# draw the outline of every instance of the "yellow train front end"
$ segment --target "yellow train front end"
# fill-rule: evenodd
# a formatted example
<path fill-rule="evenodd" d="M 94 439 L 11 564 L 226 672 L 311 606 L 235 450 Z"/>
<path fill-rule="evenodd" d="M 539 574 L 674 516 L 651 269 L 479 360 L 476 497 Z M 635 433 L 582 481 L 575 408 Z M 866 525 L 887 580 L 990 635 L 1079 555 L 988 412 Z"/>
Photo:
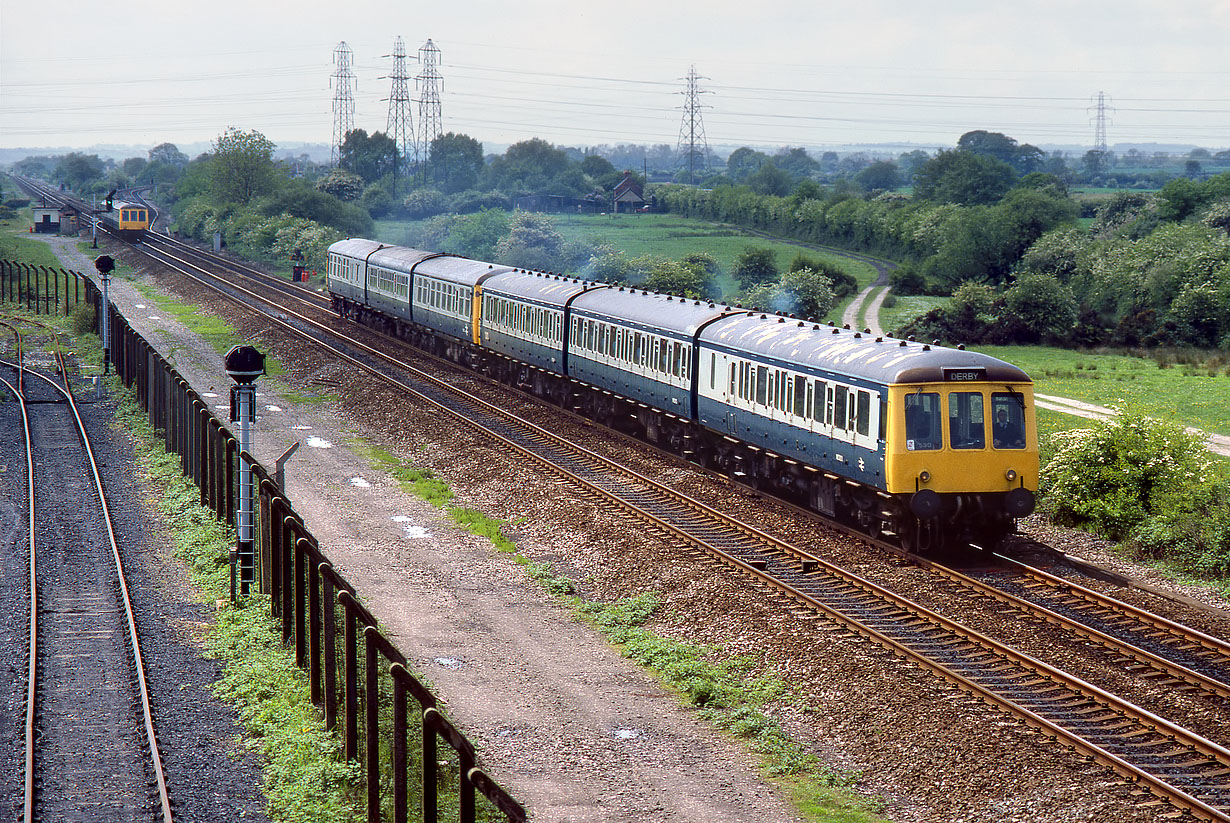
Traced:
<path fill-rule="evenodd" d="M 121 238 L 130 241 L 138 241 L 142 239 L 150 224 L 150 209 L 142 204 L 130 203 L 114 203 L 113 208 L 115 213 L 114 218 L 115 224 Z"/>
<path fill-rule="evenodd" d="M 910 514 L 901 513 L 910 526 L 901 537 L 904 546 L 921 550 L 964 543 L 993 544 L 1014 528 L 1015 520 L 1033 512 L 1038 485 L 1039 457 L 1032 383 L 953 379 L 944 382 L 895 384 L 888 388 L 885 471 L 887 492 Z"/>

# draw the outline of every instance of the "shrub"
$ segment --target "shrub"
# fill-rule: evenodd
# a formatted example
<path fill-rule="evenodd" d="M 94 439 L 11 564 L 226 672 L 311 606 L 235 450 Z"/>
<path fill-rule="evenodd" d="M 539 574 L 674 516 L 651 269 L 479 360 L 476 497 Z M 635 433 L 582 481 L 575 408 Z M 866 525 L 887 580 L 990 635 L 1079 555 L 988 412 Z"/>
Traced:
<path fill-rule="evenodd" d="M 1159 523 L 1176 523 L 1190 520 L 1211 502 L 1215 482 L 1212 462 L 1200 438 L 1185 431 L 1180 425 L 1125 411 L 1088 429 L 1055 433 L 1056 453 L 1041 471 L 1040 483 L 1044 509 L 1058 523 L 1089 528 L 1111 540 L 1125 540 L 1141 527 L 1154 528 Z"/>
<path fill-rule="evenodd" d="M 71 310 L 70 319 L 71 327 L 74 334 L 78 336 L 93 332 L 95 327 L 95 310 L 93 305 L 86 303 L 80 303 Z"/>

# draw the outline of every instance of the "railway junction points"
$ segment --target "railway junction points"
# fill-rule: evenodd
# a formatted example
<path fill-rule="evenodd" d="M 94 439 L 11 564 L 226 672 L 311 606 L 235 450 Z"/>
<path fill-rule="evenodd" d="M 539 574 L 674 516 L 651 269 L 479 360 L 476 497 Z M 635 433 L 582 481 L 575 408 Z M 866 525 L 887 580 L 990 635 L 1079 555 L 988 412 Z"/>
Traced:
<path fill-rule="evenodd" d="M 797 615 L 780 599 L 736 579 L 640 524 L 603 511 L 571 487 L 500 454 L 452 422 L 358 381 L 297 345 L 270 335 L 229 306 L 189 289 L 185 299 L 219 313 L 288 366 L 290 384 L 339 395 L 339 402 L 301 404 L 273 393 L 268 382 L 259 396 L 256 452 L 269 461 L 297 440 L 305 444 L 287 469 L 287 490 L 311 528 L 478 745 L 486 766 L 541 820 L 792 820 L 792 813 L 773 784 L 762 781 L 747 749 L 709 728 L 508 560 L 483 540 L 460 532 L 433 507 L 401 491 L 393 478 L 370 460 L 370 443 L 444 477 L 462 501 L 507 522 L 522 553 L 570 578 L 585 599 L 605 601 L 653 590 L 665 601 L 651 627 L 660 634 L 718 646 L 723 657 L 745 657 L 752 673 L 776 676 L 789 685 L 790 698 L 776 702 L 773 715 L 836 770 L 861 774 L 857 789 L 883 798 L 885 818 L 896 820 L 1153 820 L 1170 811 L 1098 765 L 1085 763 L 941 681 L 822 621 Z M 164 315 L 127 281 L 112 280 L 112 298 L 136 328 L 167 355 L 196 388 L 224 406 L 228 382 L 216 351 Z M 918 573 L 863 552 L 836 535 L 816 534 L 824 549 L 904 586 Z M 789 514 L 714 482 L 711 495 L 764 510 L 764 516 L 789 529 Z M 658 467 L 656 473 L 681 483 L 705 484 L 678 466 Z M 603 447 L 637 461 L 628 445 L 612 441 Z M 88 271 L 90 260 L 65 257 L 65 267 Z M 531 416 L 553 414 L 529 402 L 517 400 Z"/>

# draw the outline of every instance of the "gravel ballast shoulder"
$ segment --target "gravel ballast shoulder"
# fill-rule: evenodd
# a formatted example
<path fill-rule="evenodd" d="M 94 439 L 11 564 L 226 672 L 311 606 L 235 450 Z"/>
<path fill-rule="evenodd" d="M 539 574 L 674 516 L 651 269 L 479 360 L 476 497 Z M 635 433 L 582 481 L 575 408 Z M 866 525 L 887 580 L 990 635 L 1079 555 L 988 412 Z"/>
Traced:
<path fill-rule="evenodd" d="M 722 657 L 751 660 L 756 673 L 774 674 L 790 685 L 791 695 L 773 710 L 777 720 L 836 769 L 861 773 L 859 790 L 884 798 L 886 817 L 899 821 L 1153 821 L 1167 813 L 1103 768 L 1092 765 L 876 646 L 819 620 L 797 615 L 787 603 L 713 566 L 637 523 L 599 510 L 555 477 L 523 467 L 450 420 L 364 384 L 300 344 L 268 334 L 232 307 L 189 289 L 186 297 L 223 316 L 286 365 L 295 387 L 336 387 L 340 402 L 294 404 L 273 393 L 276 380 L 261 382 L 255 452 L 269 464 L 296 440 L 304 445 L 287 468 L 287 490 L 319 541 L 473 740 L 490 771 L 541 820 L 792 820 L 794 816 L 773 787 L 759 780 L 751 754 L 706 726 L 642 671 L 629 663 L 486 542 L 458 531 L 436 509 L 402 492 L 393 478 L 373 468 L 351 444 L 359 436 L 445 478 L 463 504 L 507 521 L 522 553 L 570 576 L 589 599 L 610 600 L 650 590 L 661 592 L 666 605 L 650 627 L 665 636 L 717 646 Z M 113 298 L 133 324 L 201 391 L 222 407 L 229 385 L 216 352 L 151 306 L 128 282 L 112 281 Z M 807 544 L 823 554 L 843 539 L 816 528 Z M 526 404 L 535 414 L 548 418 L 552 412 Z"/>

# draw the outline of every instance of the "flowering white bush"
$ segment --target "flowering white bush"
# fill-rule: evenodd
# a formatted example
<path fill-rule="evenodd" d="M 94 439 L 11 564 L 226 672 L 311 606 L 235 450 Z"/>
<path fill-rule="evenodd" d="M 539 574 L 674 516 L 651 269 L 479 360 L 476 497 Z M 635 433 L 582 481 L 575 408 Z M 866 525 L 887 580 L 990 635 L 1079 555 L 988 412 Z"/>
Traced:
<path fill-rule="evenodd" d="M 1115 541 L 1126 537 L 1149 517 L 1179 510 L 1200 499 L 1212 483 L 1213 463 L 1201 440 L 1178 425 L 1132 412 L 1123 412 L 1090 428 L 1054 434 L 1057 450 L 1042 471 L 1040 480 L 1045 509 L 1058 522 L 1088 527 Z"/>

